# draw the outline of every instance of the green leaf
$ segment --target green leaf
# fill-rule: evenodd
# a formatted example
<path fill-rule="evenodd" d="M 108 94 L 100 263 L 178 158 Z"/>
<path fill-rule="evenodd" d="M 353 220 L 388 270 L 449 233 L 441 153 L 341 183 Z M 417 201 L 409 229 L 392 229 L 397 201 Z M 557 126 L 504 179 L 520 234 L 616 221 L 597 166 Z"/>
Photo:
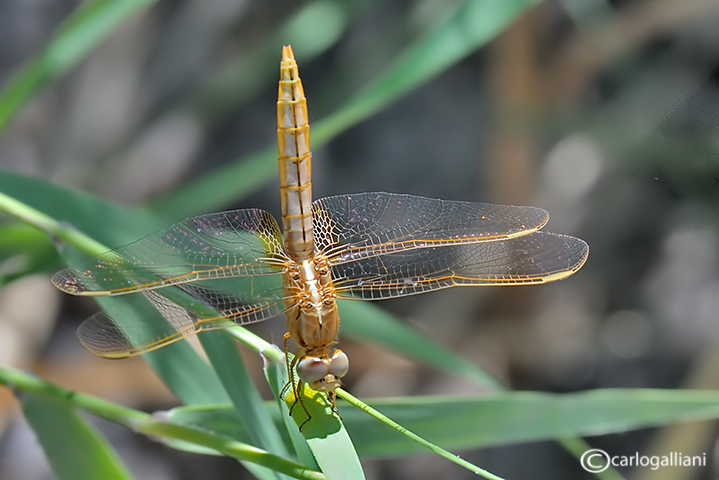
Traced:
<path fill-rule="evenodd" d="M 200 334 L 200 341 L 213 367 L 224 386 L 241 420 L 250 434 L 253 444 L 281 457 L 288 457 L 288 452 L 280 436 L 279 432 L 263 402 L 261 397 L 245 368 L 244 363 L 234 343 L 229 337 L 218 331 L 211 331 Z M 261 473 L 263 478 L 277 477 L 271 471 L 267 470 Z"/>
<path fill-rule="evenodd" d="M 310 448 L 321 470 L 329 479 L 364 479 L 364 474 L 356 451 L 342 421 L 332 410 L 332 404 L 328 401 L 326 393 L 314 391 L 304 385 L 301 402 L 295 403 L 295 397 L 291 388 L 285 397 L 285 401 L 291 408 L 291 415 Z"/>
<path fill-rule="evenodd" d="M 48 238 L 46 234 L 27 224 L 7 222 L 0 225 L 0 288 L 6 284 L 16 279 L 50 269 L 58 269 L 62 267 L 55 248 Z"/>
<path fill-rule="evenodd" d="M 214 370 L 198 356 L 189 343 L 180 341 L 143 355 L 143 359 L 153 368 L 178 398 L 185 404 L 199 404 L 214 403 L 218 401 L 228 401 L 229 398 Z M 122 319 L 122 325 L 135 325 L 138 332 L 145 332 L 164 325 L 165 320 L 157 310 L 142 296 L 126 296 L 126 298 L 106 297 L 96 297 L 95 301 L 112 317 Z"/>
<path fill-rule="evenodd" d="M 333 410 L 333 405 L 328 401 L 327 394 L 309 389 L 304 383 L 301 401 L 295 401 L 295 390 L 291 387 L 284 389 L 288 378 L 286 366 L 279 362 L 275 351 L 265 353 L 265 374 L 278 402 L 273 407 L 274 413 L 281 412 L 275 419 L 278 423 L 284 423 L 289 434 L 284 440 L 292 442 L 299 457 L 307 465 L 317 465 L 327 478 L 360 479 L 365 478 L 356 452 L 341 420 Z M 308 458 L 307 445 L 315 458 L 310 462 Z M 290 411 L 294 424 L 288 421 Z M 287 361 L 283 354 L 279 359 Z M 280 400 L 284 392 L 284 402 Z M 305 442 L 300 439 L 304 436 Z"/>
<path fill-rule="evenodd" d="M 542 441 L 577 436 L 595 436 L 675 423 L 719 418 L 719 392 L 702 390 L 605 389 L 571 394 L 553 394 L 534 392 L 509 392 L 461 397 L 427 396 L 373 400 L 367 403 L 400 424 L 436 444 L 448 449 L 475 449 L 510 444 Z M 423 453 L 427 450 L 370 417 L 360 410 L 339 402 L 339 409 L 357 452 L 362 457 L 385 457 Z M 171 421 L 208 429 L 241 441 L 246 435 L 234 412 L 227 406 L 205 406 L 201 407 L 181 407 L 171 411 Z M 273 417 L 278 424 L 282 421 L 278 408 L 272 408 Z"/>
<path fill-rule="evenodd" d="M 43 51 L 27 63 L 14 75 L 0 94 L 0 132 L 21 107 L 41 89 L 69 71 L 127 19 L 140 10 L 151 4 L 153 0 L 96 0 L 84 2 L 57 30 Z"/>
<path fill-rule="evenodd" d="M 26 205 L 41 212 L 55 220 L 69 225 L 101 243 L 113 248 L 132 242 L 169 224 L 171 220 L 140 210 L 127 208 L 74 189 L 60 186 L 41 179 L 30 177 L 0 169 L 0 192 L 20 201 Z"/>
<path fill-rule="evenodd" d="M 348 434 L 340 418 L 332 412 L 332 407 L 323 392 L 317 392 L 305 388 L 303 395 L 304 410 L 302 404 L 297 403 L 292 410 L 291 415 L 307 442 L 321 470 L 331 478 L 337 478 L 335 475 L 344 470 L 357 470 L 353 477 L 346 478 L 364 478 L 357 454 Z M 294 403 L 292 394 L 285 398 L 290 403 Z M 311 415 L 309 422 L 307 412 Z"/>
<path fill-rule="evenodd" d="M 462 376 L 490 389 L 502 389 L 501 384 L 481 368 L 431 340 L 415 329 L 407 325 L 393 315 L 370 303 L 351 300 L 338 300 L 341 319 L 342 334 L 383 345 L 392 350 L 431 366 Z"/>
<path fill-rule="evenodd" d="M 489 480 L 502 480 L 501 478 L 484 469 L 465 460 L 442 447 L 432 442 L 401 425 L 377 410 L 342 389 L 335 391 L 340 398 L 375 419 L 380 421 L 384 425 L 392 429 L 404 437 L 412 441 L 417 445 L 427 449 L 440 456 L 472 472 L 477 475 L 483 476 Z"/>
<path fill-rule="evenodd" d="M 132 477 L 115 453 L 99 432 L 75 411 L 66 401 L 45 395 L 25 394 L 22 399 L 24 413 L 36 434 L 44 450 L 55 475 L 61 480 L 92 479 L 114 480 L 131 479 Z"/>
<path fill-rule="evenodd" d="M 74 408 L 82 409 L 139 433 L 174 446 L 207 454 L 222 454 L 241 461 L 257 478 L 275 477 L 278 472 L 297 478 L 320 480 L 325 478 L 322 474 L 288 459 L 275 455 L 243 442 L 234 441 L 226 436 L 218 435 L 192 426 L 169 423 L 163 420 L 167 416 L 162 412 L 152 415 L 89 395 L 68 390 L 18 370 L 6 367 L 0 367 L 0 384 L 10 386 L 17 390 L 42 399 L 47 399 Z M 50 414 L 48 418 L 38 417 L 42 428 L 55 428 L 49 432 L 66 441 L 64 425 L 53 423 L 58 418 L 52 408 L 43 408 L 38 412 Z M 111 477 L 80 476 L 75 478 L 115 478 Z M 233 410 L 236 419 L 237 412 Z"/>
<path fill-rule="evenodd" d="M 289 413 L 289 408 L 287 404 L 283 399 L 283 394 L 289 380 L 285 356 L 282 354 L 281 359 L 285 359 L 285 362 L 278 362 L 273 359 L 269 352 L 263 353 L 264 365 L 264 373 L 276 400 L 276 404 L 280 412 L 280 417 L 283 422 L 284 428 L 283 432 L 286 436 L 282 439 L 287 443 L 287 435 L 300 462 L 310 467 L 320 469 L 307 443 L 297 427 Z"/>
<path fill-rule="evenodd" d="M 44 250 L 51 246 L 46 235 L 35 228 L 24 223 L 16 222 L 18 223 L 6 223 L 0 224 L 0 255 L 13 254 L 11 253 Z"/>
<path fill-rule="evenodd" d="M 448 449 L 466 449 L 580 436 L 601 435 L 685 421 L 719 417 L 719 392 L 628 389 L 618 390 L 597 390 L 573 394 L 560 395 L 531 392 L 511 392 L 459 398 L 425 397 L 371 401 L 372 406 L 409 429 Z M 357 412 L 347 412 L 344 416 L 350 432 L 361 455 L 378 456 L 398 455 L 418 452 L 417 446 L 404 439 L 395 439 L 396 435 L 384 434 Z"/>
<path fill-rule="evenodd" d="M 240 460 L 252 466 L 250 471 L 257 476 L 261 472 L 258 467 L 267 471 L 281 473 L 291 477 L 312 480 L 323 480 L 327 478 L 322 474 L 290 460 L 272 454 L 247 444 L 234 441 L 207 431 L 172 423 L 152 419 L 138 426 L 138 431 L 150 436 L 171 439 L 179 444 L 196 443 L 204 447 L 213 449 L 223 454 Z"/>

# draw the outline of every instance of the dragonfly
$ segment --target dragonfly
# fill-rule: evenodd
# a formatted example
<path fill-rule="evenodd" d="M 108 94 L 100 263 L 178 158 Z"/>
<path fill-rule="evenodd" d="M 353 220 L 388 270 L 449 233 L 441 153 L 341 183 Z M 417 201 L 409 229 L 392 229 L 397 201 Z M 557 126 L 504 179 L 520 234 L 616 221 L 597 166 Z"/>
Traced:
<path fill-rule="evenodd" d="M 109 358 L 121 358 L 144 354 L 200 332 L 263 321 L 285 313 L 288 331 L 284 339 L 286 354 L 290 338 L 299 348 L 287 367 L 295 398 L 299 398 L 303 383 L 315 391 L 326 392 L 334 406 L 335 392 L 349 368 L 348 356 L 336 346 L 340 320 L 336 299 L 377 300 L 413 295 L 456 286 L 488 286 L 541 284 L 562 279 L 578 271 L 588 258 L 588 244 L 579 238 L 541 231 L 550 217 L 544 209 L 528 206 L 510 206 L 426 198 L 412 195 L 380 192 L 339 195 L 312 200 L 310 139 L 307 103 L 292 47 L 283 47 L 277 105 L 277 120 L 282 230 L 272 215 L 262 209 L 244 209 L 195 216 L 83 264 L 54 274 L 52 283 L 66 293 L 82 296 L 143 295 L 165 319 L 164 326 L 147 333 L 101 311 L 83 322 L 77 332 L 80 342 L 93 354 Z"/>

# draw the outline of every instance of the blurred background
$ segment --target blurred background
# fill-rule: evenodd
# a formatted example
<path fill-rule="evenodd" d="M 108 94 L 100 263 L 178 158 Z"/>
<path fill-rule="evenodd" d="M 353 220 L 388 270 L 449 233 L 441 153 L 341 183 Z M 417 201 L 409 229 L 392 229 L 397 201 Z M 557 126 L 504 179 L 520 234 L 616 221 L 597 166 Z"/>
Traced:
<path fill-rule="evenodd" d="M 385 190 L 448 199 L 538 206 L 550 211 L 549 231 L 583 237 L 590 245 L 590 259 L 579 273 L 565 281 L 538 287 L 456 289 L 380 303 L 385 308 L 487 370 L 513 389 L 564 392 L 601 388 L 716 388 L 719 384 L 719 49 L 719 3 L 713 0 L 558 0 L 538 2 L 487 45 L 473 49 L 416 88 L 410 88 L 368 118 L 313 149 L 313 195 Z M 133 16 L 67 75 L 33 99 L 0 135 L 0 168 L 45 179 L 127 205 L 152 205 L 173 221 L 196 213 L 206 203 L 221 209 L 260 207 L 279 217 L 277 166 L 255 168 L 253 152 L 276 147 L 275 103 L 281 44 L 293 43 L 308 100 L 311 125 L 332 114 L 385 70 L 424 34 L 463 5 L 459 0 L 316 2 L 217 0 L 187 0 L 161 1 Z M 48 239 L 39 233 L 31 243 L 0 242 L 0 364 L 23 367 L 64 386 L 146 410 L 169 408 L 177 403 L 140 358 L 111 363 L 84 352 L 73 331 L 97 306 L 56 292 L 47 278 L 61 263 Z M 346 386 L 357 397 L 476 392 L 475 386 L 372 345 L 343 337 L 342 346 L 354 362 Z M 52 33 L 80 2 L 65 0 L 0 0 L 0 86 L 46 44 Z M 590 438 L 589 443 L 616 454 L 706 451 L 710 465 L 700 470 L 628 471 L 632 478 L 715 478 L 716 422 L 704 422 Z M 137 479 L 241 478 L 243 471 L 234 461 L 174 452 L 115 425 L 101 425 Z M 456 453 L 506 478 L 580 478 L 584 474 L 577 462 L 553 441 Z M 51 479 L 44 456 L 8 391 L 1 390 L 0 479 Z M 461 478 L 470 474 L 431 455 L 402 459 L 366 460 L 367 478 Z M 231 172 L 237 176 L 237 193 L 211 200 L 212 189 L 192 198 L 194 181 Z M 276 343 L 284 332 L 284 321 L 278 319 L 251 328 Z M 249 368 L 262 383 L 261 365 L 248 354 Z M 3 227 L 28 228 L 0 215 Z"/>

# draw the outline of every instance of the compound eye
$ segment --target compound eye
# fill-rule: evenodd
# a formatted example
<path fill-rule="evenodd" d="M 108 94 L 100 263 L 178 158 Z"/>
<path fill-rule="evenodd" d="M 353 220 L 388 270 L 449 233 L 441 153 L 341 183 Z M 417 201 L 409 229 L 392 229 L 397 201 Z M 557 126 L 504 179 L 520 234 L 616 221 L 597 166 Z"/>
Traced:
<path fill-rule="evenodd" d="M 297 371 L 300 378 L 302 380 L 310 385 L 321 380 L 323 380 L 328 373 L 328 365 L 318 357 L 304 357 L 299 362 L 297 366 Z"/>
<path fill-rule="evenodd" d="M 347 355 L 342 351 L 338 349 L 335 352 L 330 361 L 329 369 L 329 373 L 333 375 L 338 378 L 342 378 L 347 374 L 349 367 L 349 361 Z"/>

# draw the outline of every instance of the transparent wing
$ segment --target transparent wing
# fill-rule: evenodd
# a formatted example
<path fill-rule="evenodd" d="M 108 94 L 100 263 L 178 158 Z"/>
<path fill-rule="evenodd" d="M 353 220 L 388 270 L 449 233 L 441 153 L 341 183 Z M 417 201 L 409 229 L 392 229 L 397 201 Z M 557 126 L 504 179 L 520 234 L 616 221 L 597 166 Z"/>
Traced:
<path fill-rule="evenodd" d="M 569 236 L 540 232 L 500 241 L 473 243 L 408 250 L 402 252 L 363 258 L 331 266 L 335 287 L 339 296 L 374 300 L 416 294 L 454 286 L 473 285 L 520 285 L 544 283 L 565 278 L 580 269 L 588 257 L 588 246 L 583 240 Z"/>
<path fill-rule="evenodd" d="M 362 259 L 421 248 L 457 245 L 482 242 L 492 242 L 529 234 L 542 228 L 548 220 L 548 212 L 535 207 L 511 206 L 440 200 L 409 195 L 378 192 L 324 197 L 313 203 L 313 217 L 317 251 L 326 255 L 331 264 L 337 265 Z"/>
<path fill-rule="evenodd" d="M 113 296 L 135 293 L 85 321 L 78 330 L 78 336 L 87 349 L 100 356 L 118 358 L 136 355 L 158 348 L 193 334 L 234 324 L 246 324 L 274 317 L 285 311 L 282 272 L 285 260 L 279 228 L 272 215 L 261 210 L 251 209 L 203 215 L 185 220 L 133 243 L 102 255 L 82 266 L 64 270 L 53 277 L 52 282 L 62 290 L 75 295 Z"/>
<path fill-rule="evenodd" d="M 202 331 L 217 329 L 237 324 L 246 324 L 261 321 L 282 314 L 285 310 L 283 296 L 282 277 L 275 275 L 204 281 L 200 284 L 182 284 L 160 290 L 143 290 L 140 295 L 128 297 L 113 305 L 112 313 L 101 312 L 83 322 L 77 332 L 80 341 L 92 353 L 108 358 L 122 358 L 141 354 L 164 346 Z"/>
<path fill-rule="evenodd" d="M 210 279 L 256 275 L 280 275 L 285 258 L 280 231 L 275 219 L 267 212 L 256 208 L 203 215 L 185 220 L 133 243 L 102 255 L 83 266 L 63 270 L 52 277 L 53 284 L 61 290 L 74 295 L 117 295 Z"/>
<path fill-rule="evenodd" d="M 376 299 L 407 295 L 460 285 L 508 285 L 544 283 L 566 277 L 579 269 L 587 259 L 588 244 L 574 237 L 538 232 L 548 221 L 548 213 L 540 208 L 450 201 L 387 193 L 365 193 L 322 198 L 313 204 L 315 233 L 318 250 L 326 255 L 331 265 L 335 287 L 341 297 Z"/>

